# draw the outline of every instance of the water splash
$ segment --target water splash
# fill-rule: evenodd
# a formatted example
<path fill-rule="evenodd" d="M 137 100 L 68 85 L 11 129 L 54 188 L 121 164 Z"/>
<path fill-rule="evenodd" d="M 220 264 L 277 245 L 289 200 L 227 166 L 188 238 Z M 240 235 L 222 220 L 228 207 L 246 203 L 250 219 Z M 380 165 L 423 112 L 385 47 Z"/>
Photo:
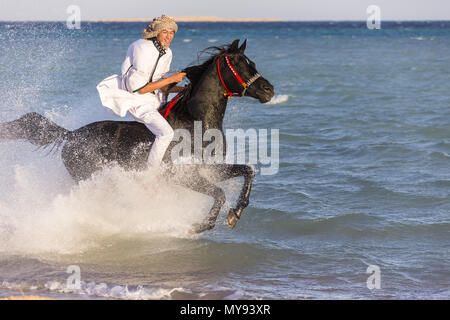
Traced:
<path fill-rule="evenodd" d="M 73 254 L 100 247 L 109 239 L 118 237 L 128 239 L 135 237 L 141 238 L 164 237 L 188 237 L 193 224 L 202 220 L 212 204 L 213 199 L 148 175 L 144 172 L 127 172 L 116 166 L 98 173 L 90 179 L 71 186 L 69 190 L 58 192 L 58 184 L 37 179 L 28 168 L 18 166 L 15 170 L 11 196 L 0 202 L 1 216 L 0 232 L 1 236 L 0 251 L 11 253 L 33 254 L 48 253 Z"/>
<path fill-rule="evenodd" d="M 270 105 L 281 104 L 287 102 L 289 98 L 289 95 L 275 95 L 272 99 L 272 100 L 266 103 L 266 104 Z"/>

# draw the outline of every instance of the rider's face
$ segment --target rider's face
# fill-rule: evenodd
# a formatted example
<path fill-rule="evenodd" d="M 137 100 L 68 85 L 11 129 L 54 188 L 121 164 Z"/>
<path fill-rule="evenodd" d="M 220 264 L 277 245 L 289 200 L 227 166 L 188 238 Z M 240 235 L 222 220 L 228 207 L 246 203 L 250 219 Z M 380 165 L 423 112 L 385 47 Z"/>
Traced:
<path fill-rule="evenodd" d="M 170 44 L 174 37 L 175 32 L 172 30 L 163 30 L 157 35 L 157 39 L 162 45 L 164 49 L 165 49 L 169 48 Z"/>

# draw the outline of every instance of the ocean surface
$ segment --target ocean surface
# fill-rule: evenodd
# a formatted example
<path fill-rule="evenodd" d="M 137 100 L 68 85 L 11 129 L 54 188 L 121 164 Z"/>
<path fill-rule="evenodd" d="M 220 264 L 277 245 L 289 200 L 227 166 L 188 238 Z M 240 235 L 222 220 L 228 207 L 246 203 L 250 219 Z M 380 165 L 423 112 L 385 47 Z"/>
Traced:
<path fill-rule="evenodd" d="M 0 141 L 0 297 L 21 294 L 41 295 L 62 299 L 450 299 L 450 22 L 382 22 L 382 30 L 368 30 L 365 22 L 321 22 L 316 23 L 282 22 L 277 23 L 181 23 L 171 47 L 174 55 L 172 66 L 174 72 L 198 62 L 200 51 L 209 46 L 229 44 L 236 39 L 248 39 L 246 55 L 255 62 L 259 72 L 275 86 L 275 96 L 270 103 L 262 104 L 248 97 L 230 99 L 223 127 L 233 129 L 279 129 L 279 170 L 275 175 L 256 175 L 248 207 L 233 231 L 226 224 L 227 209 L 235 202 L 242 180 L 236 179 L 221 183 L 229 198 L 214 229 L 197 236 L 188 235 L 189 227 L 207 214 L 212 202 L 208 197 L 162 182 L 157 183 L 159 193 L 145 191 L 139 174 L 112 167 L 79 184 L 72 180 L 61 161 L 60 153 L 38 148 L 25 141 Z M 82 23 L 80 29 L 69 30 L 64 22 L 46 23 L 0 22 L 0 122 L 13 120 L 28 112 L 39 112 L 70 131 L 97 120 L 121 120 L 101 106 L 96 89 L 97 83 L 111 74 L 118 73 L 129 44 L 140 37 L 144 23 Z"/>

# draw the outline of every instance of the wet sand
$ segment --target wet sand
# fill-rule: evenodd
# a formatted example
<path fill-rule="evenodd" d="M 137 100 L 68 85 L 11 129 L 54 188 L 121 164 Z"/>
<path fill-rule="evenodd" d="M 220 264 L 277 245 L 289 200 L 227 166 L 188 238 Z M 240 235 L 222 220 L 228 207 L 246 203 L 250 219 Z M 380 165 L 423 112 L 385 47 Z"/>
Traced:
<path fill-rule="evenodd" d="M 21 295 L 19 296 L 12 296 L 5 298 L 0 298 L 0 300 L 56 300 L 51 298 L 39 296 L 27 296 Z"/>

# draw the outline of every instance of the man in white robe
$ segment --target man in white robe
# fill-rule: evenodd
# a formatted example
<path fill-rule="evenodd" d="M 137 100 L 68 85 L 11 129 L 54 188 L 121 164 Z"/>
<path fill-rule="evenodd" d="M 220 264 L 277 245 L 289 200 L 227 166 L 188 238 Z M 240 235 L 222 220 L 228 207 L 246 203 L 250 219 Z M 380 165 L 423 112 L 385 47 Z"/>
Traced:
<path fill-rule="evenodd" d="M 186 73 L 177 73 L 171 76 L 167 75 L 169 71 L 173 53 L 169 47 L 178 28 L 176 22 L 170 17 L 164 15 L 158 18 L 154 18 L 151 24 L 143 30 L 143 38 L 132 43 L 129 47 L 121 69 L 121 75 L 113 75 L 100 82 L 97 86 L 102 105 L 110 109 L 119 116 L 124 117 L 128 111 L 136 120 L 142 122 L 156 136 L 148 158 L 148 167 L 152 169 L 158 169 L 167 148 L 173 138 L 174 132 L 170 125 L 158 111 L 168 92 L 180 92 L 181 87 L 173 87 L 170 91 L 166 90 L 168 85 L 182 81 Z"/>

